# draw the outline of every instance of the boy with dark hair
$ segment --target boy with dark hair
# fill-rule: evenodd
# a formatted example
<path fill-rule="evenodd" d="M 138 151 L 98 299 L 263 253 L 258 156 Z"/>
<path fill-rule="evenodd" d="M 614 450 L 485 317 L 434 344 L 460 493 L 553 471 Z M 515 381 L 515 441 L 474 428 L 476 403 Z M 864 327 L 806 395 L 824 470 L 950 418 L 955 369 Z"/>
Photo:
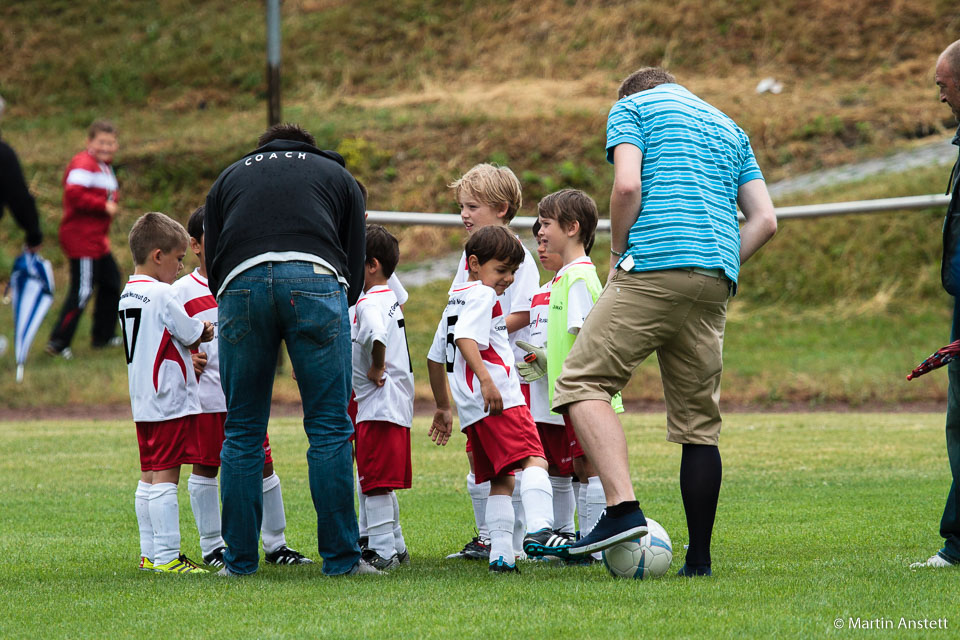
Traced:
<path fill-rule="evenodd" d="M 177 489 L 181 465 L 199 462 L 196 447 L 196 416 L 200 411 L 197 388 L 189 351 L 212 339 L 214 330 L 211 323 L 189 317 L 177 299 L 171 286 L 182 266 L 188 240 L 182 225 L 161 213 L 147 213 L 137 220 L 128 237 L 136 268 L 121 295 L 118 309 L 127 364 L 132 412 L 137 429 L 141 466 L 141 477 L 136 494 L 135 506 L 140 533 L 141 569 L 172 573 L 205 573 L 203 569 L 180 552 L 180 540 Z"/>
<path fill-rule="evenodd" d="M 395 294 L 388 283 L 400 258 L 397 239 L 380 225 L 368 225 L 366 238 L 365 289 L 353 310 L 353 384 L 357 403 L 356 426 L 356 457 L 360 494 L 360 504 L 365 516 L 367 545 L 363 552 L 364 559 L 378 569 L 386 571 L 410 561 L 399 523 L 399 506 L 395 490 L 411 488 L 412 477 L 410 429 L 413 415 L 414 383 L 402 309 Z"/>
<path fill-rule="evenodd" d="M 562 370 L 564 362 L 588 313 L 595 303 L 602 289 L 595 267 L 586 252 L 586 245 L 592 246 L 598 219 L 597 207 L 591 197 L 580 190 L 567 189 L 546 195 L 538 205 L 538 221 L 541 226 L 538 235 L 548 252 L 559 254 L 562 264 L 551 284 L 548 325 L 545 349 L 538 349 L 529 344 L 523 344 L 535 357 L 530 368 L 523 371 L 527 380 L 533 380 L 546 375 L 548 400 L 552 405 L 555 382 Z M 564 416 L 566 435 L 573 461 L 573 472 L 582 482 L 586 479 L 586 490 L 582 485 L 578 497 L 581 535 L 587 536 L 592 530 L 604 509 L 606 502 L 602 484 L 595 468 L 586 457 L 569 420 Z M 615 411 L 623 412 L 621 396 L 617 393 L 612 400 Z"/>
<path fill-rule="evenodd" d="M 225 546 L 222 536 L 219 497 L 216 478 L 220 467 L 220 452 L 223 444 L 226 415 L 226 403 L 221 384 L 216 329 L 218 325 L 218 310 L 216 301 L 209 289 L 206 275 L 203 222 L 205 207 L 200 205 L 189 218 L 187 228 L 190 239 L 190 247 L 199 260 L 199 267 L 173 284 L 174 291 L 189 316 L 211 322 L 215 331 L 214 340 L 201 345 L 192 355 L 199 380 L 198 390 L 201 412 L 197 417 L 198 453 L 200 457 L 188 481 L 191 504 L 199 535 L 203 562 L 222 569 Z M 280 481 L 274 470 L 268 435 L 264 442 L 265 461 L 263 471 L 263 517 L 261 527 L 261 536 L 266 562 L 280 565 L 309 564 L 313 561 L 287 546 L 285 536 L 285 516 Z"/>
<path fill-rule="evenodd" d="M 523 540 L 524 551 L 531 556 L 542 555 L 567 541 L 553 531 L 553 502 L 546 461 L 537 431 L 521 390 L 507 333 L 506 318 L 499 296 L 513 283 L 515 273 L 526 252 L 506 227 L 491 225 L 473 232 L 465 247 L 469 276 L 467 283 L 454 285 L 428 355 L 430 381 L 437 407 L 430 432 L 435 442 L 445 445 L 452 430 L 452 413 L 443 377 L 446 373 L 459 414 L 461 429 L 466 432 L 474 458 L 474 472 L 478 482 L 491 481 L 484 517 L 490 536 L 489 570 L 493 572 L 517 572 L 513 539 L 515 516 L 511 497 L 514 489 L 513 469 L 524 469 L 521 495 L 528 531 Z"/>
<path fill-rule="evenodd" d="M 115 312 L 121 286 L 120 273 L 110 250 L 109 228 L 118 211 L 117 196 L 118 184 L 111 165 L 118 147 L 116 128 L 111 123 L 100 120 L 91 124 L 88 133 L 86 149 L 74 156 L 64 172 L 63 216 L 59 232 L 61 246 L 70 263 L 70 288 L 46 347 L 47 353 L 70 359 L 73 355 L 70 348 L 80 317 L 96 286 L 97 293 L 92 332 L 92 345 L 96 348 L 120 345 L 117 337 Z"/>

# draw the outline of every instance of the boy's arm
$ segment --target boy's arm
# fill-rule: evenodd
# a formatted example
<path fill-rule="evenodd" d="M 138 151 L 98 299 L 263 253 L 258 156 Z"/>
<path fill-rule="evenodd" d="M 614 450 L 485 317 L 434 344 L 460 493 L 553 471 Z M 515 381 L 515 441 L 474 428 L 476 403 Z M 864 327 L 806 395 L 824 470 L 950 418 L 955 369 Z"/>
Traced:
<path fill-rule="evenodd" d="M 481 393 L 484 400 L 484 410 L 489 412 L 490 416 L 496 416 L 501 414 L 503 410 L 503 403 L 502 398 L 482 360 L 477 342 L 469 338 L 461 338 L 455 340 L 456 347 L 461 353 L 466 363 L 474 373 L 481 385 Z"/>
<path fill-rule="evenodd" d="M 379 341 L 375 341 L 371 351 L 372 361 L 371 366 L 366 374 L 367 378 L 373 382 L 379 387 L 383 386 L 385 382 L 384 376 L 385 370 L 385 344 Z"/>
<path fill-rule="evenodd" d="M 434 361 L 428 358 L 427 362 L 430 384 L 436 405 L 436 409 L 433 418 L 429 433 L 432 440 L 439 446 L 444 446 L 448 441 L 452 432 L 452 413 L 446 385 L 446 378 L 445 365 Z"/>
<path fill-rule="evenodd" d="M 505 319 L 508 334 L 516 332 L 516 331 L 529 325 L 529 311 L 521 311 L 509 314 Z"/>
<path fill-rule="evenodd" d="M 383 310 L 377 305 L 364 298 L 359 301 L 355 308 L 355 320 L 358 328 L 357 343 L 365 350 L 371 354 L 372 361 L 371 366 L 366 373 L 367 378 L 380 387 L 384 385 L 385 361 L 385 353 L 387 333 L 383 315 Z"/>

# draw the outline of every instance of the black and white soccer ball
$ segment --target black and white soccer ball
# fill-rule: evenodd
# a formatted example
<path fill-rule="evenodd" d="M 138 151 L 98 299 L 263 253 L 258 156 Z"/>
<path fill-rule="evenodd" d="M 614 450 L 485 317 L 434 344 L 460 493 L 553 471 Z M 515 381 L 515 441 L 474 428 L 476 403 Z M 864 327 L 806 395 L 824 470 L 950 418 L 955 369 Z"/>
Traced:
<path fill-rule="evenodd" d="M 644 579 L 662 576 L 668 571 L 672 560 L 672 543 L 664 528 L 654 520 L 647 518 L 648 533 L 641 538 L 620 543 L 602 551 L 603 563 L 613 577 Z"/>

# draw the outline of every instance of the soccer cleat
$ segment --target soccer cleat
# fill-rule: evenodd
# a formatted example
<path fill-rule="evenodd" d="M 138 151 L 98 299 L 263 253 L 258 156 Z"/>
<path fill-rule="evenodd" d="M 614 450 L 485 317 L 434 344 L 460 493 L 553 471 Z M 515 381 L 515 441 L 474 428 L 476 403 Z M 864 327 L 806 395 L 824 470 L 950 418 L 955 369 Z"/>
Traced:
<path fill-rule="evenodd" d="M 514 564 L 507 564 L 501 555 L 496 561 L 489 563 L 489 572 L 494 573 L 520 573 L 519 568 Z"/>
<path fill-rule="evenodd" d="M 153 562 L 148 558 L 142 555 L 140 561 L 138 568 L 139 570 L 146 571 L 153 571 L 154 567 Z"/>
<path fill-rule="evenodd" d="M 617 518 L 610 517 L 605 510 L 591 532 L 580 540 L 570 545 L 564 550 L 566 554 L 560 557 L 581 557 L 610 547 L 621 542 L 642 537 L 648 533 L 648 526 L 642 510 L 635 511 Z"/>
<path fill-rule="evenodd" d="M 952 562 L 938 552 L 925 561 L 913 563 L 910 566 L 911 569 L 927 568 L 927 567 L 934 568 L 942 568 L 958 566 L 958 563 Z"/>
<path fill-rule="evenodd" d="M 446 559 L 455 559 L 459 558 L 466 559 L 489 559 L 490 546 L 488 541 L 484 541 L 478 537 L 474 537 L 471 541 L 466 544 L 463 549 L 455 553 L 446 556 Z"/>
<path fill-rule="evenodd" d="M 236 573 L 232 571 L 225 565 L 215 574 L 220 577 L 237 578 L 242 577 L 241 574 Z"/>
<path fill-rule="evenodd" d="M 566 551 L 573 542 L 568 535 L 546 528 L 535 532 L 527 533 L 523 540 L 523 549 L 527 556 L 533 558 L 541 557 L 547 555 L 565 557 Z"/>
<path fill-rule="evenodd" d="M 399 555 L 395 553 L 388 558 L 384 558 L 372 549 L 367 548 L 362 554 L 362 559 L 373 567 L 382 572 L 386 572 L 394 569 L 400 566 Z"/>
<path fill-rule="evenodd" d="M 677 575 L 681 577 L 707 577 L 712 576 L 712 572 L 710 566 L 693 567 L 685 563 L 678 572 Z"/>
<path fill-rule="evenodd" d="M 207 571 L 181 553 L 178 557 L 162 565 L 154 565 L 154 571 L 162 573 L 195 574 L 207 573 Z"/>
<path fill-rule="evenodd" d="M 269 553 L 265 553 L 265 562 L 278 565 L 293 565 L 312 564 L 314 562 L 297 551 L 290 548 L 285 545 L 283 545 L 276 550 Z"/>
<path fill-rule="evenodd" d="M 72 349 L 68 347 L 60 349 L 50 342 L 45 346 L 45 351 L 48 355 L 56 357 L 61 357 L 66 360 L 71 360 L 73 357 Z"/>
<path fill-rule="evenodd" d="M 408 550 L 404 550 L 403 552 L 398 552 L 397 556 L 398 560 L 401 565 L 410 565 L 411 561 L 410 555 Z"/>
<path fill-rule="evenodd" d="M 203 556 L 203 560 L 205 565 L 221 568 L 225 566 L 224 557 L 225 547 L 220 547 Z"/>
<path fill-rule="evenodd" d="M 369 536 L 360 536 L 358 541 L 358 545 L 360 548 L 361 552 L 369 547 Z"/>
<path fill-rule="evenodd" d="M 362 558 L 361 558 L 356 565 L 343 575 L 383 575 L 383 572 L 378 569 Z"/>

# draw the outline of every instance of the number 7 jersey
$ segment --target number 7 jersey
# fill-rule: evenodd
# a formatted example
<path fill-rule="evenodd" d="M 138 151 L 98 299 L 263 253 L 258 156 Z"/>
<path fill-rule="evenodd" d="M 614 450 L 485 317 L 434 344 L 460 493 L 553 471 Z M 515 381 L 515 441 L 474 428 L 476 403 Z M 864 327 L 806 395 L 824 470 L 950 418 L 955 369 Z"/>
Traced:
<path fill-rule="evenodd" d="M 479 382 L 456 346 L 456 340 L 464 338 L 476 341 L 483 361 L 503 401 L 503 409 L 525 405 L 514 363 L 514 355 L 508 339 L 504 314 L 495 291 L 477 280 L 453 285 L 449 293 L 449 300 L 439 324 L 428 357 L 431 361 L 445 364 L 452 395 L 458 411 L 461 430 L 488 416 L 489 412 L 484 410 L 484 402 Z"/>
<path fill-rule="evenodd" d="M 200 413 L 197 378 L 194 372 L 190 353 L 186 346 L 197 341 L 203 332 L 203 321 L 189 316 L 177 299 L 172 286 L 144 275 L 132 275 L 121 294 L 118 309 L 128 370 L 129 391 L 134 422 L 157 422 Z"/>

